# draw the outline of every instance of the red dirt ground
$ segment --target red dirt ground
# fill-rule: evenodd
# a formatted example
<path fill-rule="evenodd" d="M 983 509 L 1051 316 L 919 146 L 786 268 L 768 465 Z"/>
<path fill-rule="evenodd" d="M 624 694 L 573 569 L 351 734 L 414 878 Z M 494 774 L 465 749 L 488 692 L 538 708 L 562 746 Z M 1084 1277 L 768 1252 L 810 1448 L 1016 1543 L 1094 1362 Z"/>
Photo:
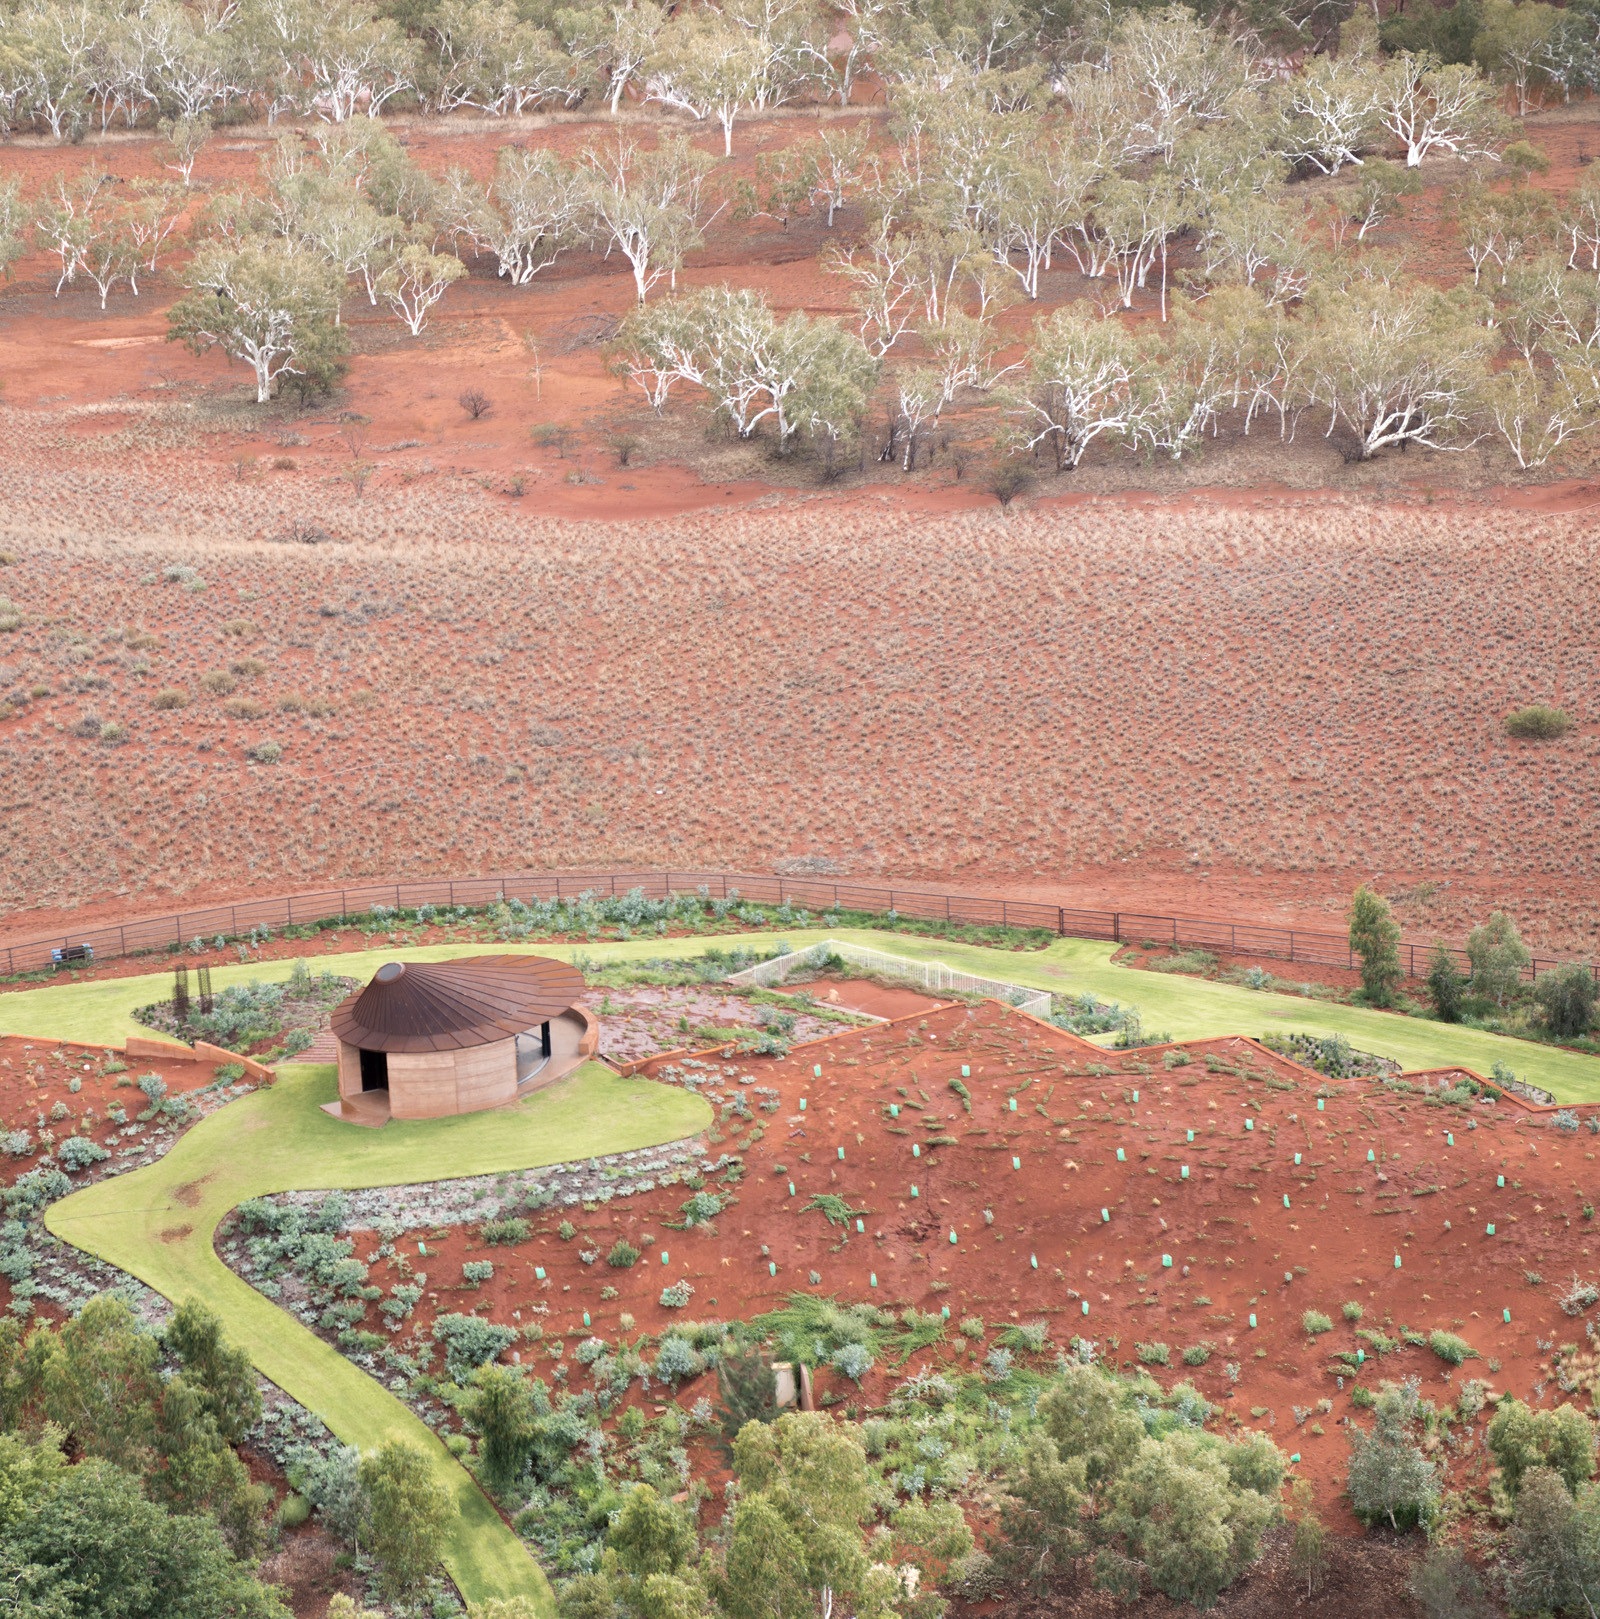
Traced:
<path fill-rule="evenodd" d="M 1418 1375 L 1426 1396 L 1448 1404 L 1456 1381 L 1481 1376 L 1494 1391 L 1554 1400 L 1550 1346 L 1582 1337 L 1554 1300 L 1570 1274 L 1594 1275 L 1596 1235 L 1583 1212 L 1594 1137 L 1549 1131 L 1504 1103 L 1461 1110 L 1361 1082 L 1327 1082 L 1241 1038 L 1190 1043 L 1191 1061 L 1167 1068 L 1162 1050 L 1114 1054 L 987 1002 L 828 1038 L 778 1059 L 744 1058 L 723 1072 L 728 1091 L 744 1072 L 782 1096 L 766 1138 L 712 1148 L 743 1151 L 748 1173 L 715 1230 L 667 1231 L 686 1192 L 674 1186 L 593 1212 L 549 1210 L 524 1246 L 485 1248 L 469 1228 L 425 1236 L 431 1291 L 410 1324 L 424 1333 L 435 1314 L 472 1309 L 509 1324 L 514 1310 L 547 1309 L 546 1341 L 523 1360 L 593 1332 L 614 1338 L 624 1311 L 654 1334 L 674 1316 L 657 1301 L 666 1281 L 692 1283 L 691 1317 L 748 1318 L 798 1291 L 982 1316 L 991 1334 L 974 1345 L 952 1333 L 925 1361 L 975 1369 L 995 1329 L 1017 1321 L 1048 1320 L 1054 1346 L 1085 1333 L 1126 1366 L 1140 1341 L 1169 1344 L 1173 1368 L 1154 1372 L 1164 1384 L 1190 1377 L 1233 1423 L 1266 1430 L 1314 1482 L 1321 1508 L 1345 1529 L 1354 1528 L 1340 1502 L 1353 1374 L 1339 1391 L 1329 1353 L 1363 1346 L 1339 1312 L 1347 1300 L 1362 1304 L 1366 1329 L 1459 1332 L 1480 1355 L 1456 1372 L 1425 1348 L 1403 1347 L 1365 1363 L 1362 1382 Z M 818 1374 L 818 1390 L 863 1407 L 879 1405 L 901 1375 L 880 1363 L 857 1389 L 832 1370 Z M 842 1233 L 802 1205 L 827 1190 L 862 1211 L 865 1234 Z M 624 1235 L 645 1255 L 630 1271 L 580 1263 L 579 1249 L 607 1250 Z M 1450 1487 L 1476 1494 L 1486 1485 L 1480 1445 L 1450 1471 Z M 493 1258 L 497 1274 L 480 1290 L 449 1282 L 467 1257 Z M 1313 1341 L 1299 1327 L 1307 1308 L 1330 1315 L 1334 1331 Z M 1203 1367 L 1181 1365 L 1180 1350 L 1204 1342 L 1214 1351 Z M 912 1154 L 933 1122 L 956 1143 Z M 1293 1409 L 1327 1398 L 1333 1412 L 1297 1423 Z M 949 1085 L 970 1067 L 971 1117 Z M 676 1396 L 687 1405 L 711 1387 L 689 1383 Z M 554 1234 L 562 1216 L 579 1228 L 571 1243 Z"/>
<path fill-rule="evenodd" d="M 36 1165 L 47 1142 L 40 1141 L 41 1130 L 50 1130 L 58 1140 L 72 1133 L 84 1134 L 112 1151 L 114 1162 L 120 1150 L 148 1141 L 156 1134 L 152 1126 L 138 1126 L 125 1135 L 106 1116 L 108 1106 L 122 1105 L 132 1125 L 147 1101 L 134 1082 L 151 1071 L 166 1079 L 170 1096 L 208 1086 L 217 1077 L 215 1065 L 199 1062 L 165 1063 L 157 1059 L 127 1059 L 102 1047 L 53 1042 L 0 1034 L 0 1131 L 28 1130 L 33 1150 L 21 1155 L 0 1157 L 0 1183 L 8 1184 Z M 103 1166 L 98 1165 L 73 1178 L 77 1185 L 99 1177 Z M 63 1117 L 51 1119 L 52 1110 L 58 1106 L 67 1110 Z M 78 1121 L 89 1118 L 89 1129 L 77 1130 Z M 70 1089 L 73 1080 L 80 1082 L 78 1092 Z M 45 1299 L 40 1307 L 53 1308 Z"/>
<path fill-rule="evenodd" d="M 706 445 L 692 411 L 677 407 L 627 468 L 599 445 L 629 404 L 581 324 L 628 308 L 630 281 L 617 262 L 573 254 L 521 289 L 477 265 L 418 342 L 351 300 L 356 353 L 341 397 L 309 415 L 241 404 L 242 374 L 162 341 L 181 254 L 135 298 L 118 288 L 106 313 L 83 285 L 52 298 L 47 259 L 35 253 L 0 292 L 10 451 L 0 472 L 0 584 L 26 617 L 0 650 L 0 741 L 12 763 L 0 808 L 0 926 L 29 934 L 60 920 L 342 875 L 483 870 L 518 864 L 831 861 L 843 869 L 1102 904 L 1333 926 L 1355 882 L 1439 893 L 1400 905 L 1406 926 L 1458 935 L 1493 908 L 1511 908 L 1534 944 L 1571 954 L 1595 949 L 1596 646 L 1583 583 L 1595 570 L 1595 481 L 1511 479 L 1500 450 L 1411 455 L 1353 469 L 1309 427 L 1287 461 L 1274 441 L 1223 439 L 1180 469 L 1098 460 L 1007 521 L 944 461 L 907 479 L 884 467 L 836 492 L 756 449 Z M 820 255 L 860 224 L 851 209 L 831 235 L 809 217 L 782 231 L 719 219 L 682 280 L 761 285 L 780 307 L 844 310 Z M 515 139 L 572 149 L 611 126 L 583 118 L 393 123 L 420 164 L 488 172 L 497 146 Z M 13 140 L 0 162 L 34 192 L 58 170 L 97 160 L 125 179 L 159 172 L 154 140 L 133 134 L 67 147 Z M 1466 269 L 1441 212 L 1452 167 L 1437 164 L 1409 217 L 1380 235 L 1424 273 L 1453 281 Z M 1591 101 L 1536 114 L 1527 130 L 1553 161 L 1540 186 L 1565 191 L 1594 151 L 1600 119 Z M 234 127 L 201 154 L 197 197 L 252 176 L 273 131 Z M 810 134 L 813 117 L 742 120 L 719 186 L 750 176 L 756 154 Z M 1553 746 L 1508 743 L 1498 721 L 1511 705 L 1561 700 L 1581 724 Z M 1058 266 L 1038 303 L 1005 312 L 1006 332 L 1093 288 Z M 269 665 L 226 698 L 201 693 L 198 678 L 245 655 Z M 364 497 L 346 484 L 351 412 L 376 470 Z M 566 459 L 531 442 L 531 428 L 571 425 L 582 447 Z M 86 714 L 129 727 L 121 748 L 70 734 Z M 200 568 L 204 592 L 138 582 L 177 562 Z M 473 423 L 454 404 L 468 382 L 492 393 L 494 413 Z M 326 546 L 268 544 L 302 520 L 327 529 Z M 243 749 L 265 738 L 286 746 L 280 765 L 248 764 Z M 151 709 L 164 685 L 190 694 L 184 711 Z M 321 719 L 281 709 L 296 697 L 331 701 Z M 521 337 L 531 328 L 544 356 L 536 382 Z"/>
<path fill-rule="evenodd" d="M 921 1015 L 940 1006 L 939 1001 L 908 989 L 882 985 L 865 980 L 819 978 L 789 990 L 779 989 L 777 993 L 803 993 L 820 1003 L 843 1010 L 856 1011 L 887 1019 Z"/>

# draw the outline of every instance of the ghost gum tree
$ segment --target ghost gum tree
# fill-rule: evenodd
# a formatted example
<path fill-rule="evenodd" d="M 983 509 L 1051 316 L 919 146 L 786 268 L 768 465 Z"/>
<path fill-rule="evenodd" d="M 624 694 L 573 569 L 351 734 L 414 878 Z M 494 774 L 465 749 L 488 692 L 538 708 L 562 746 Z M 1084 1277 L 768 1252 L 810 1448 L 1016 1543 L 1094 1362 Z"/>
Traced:
<path fill-rule="evenodd" d="M 1576 451 L 1600 426 L 1600 366 L 1582 278 L 1600 275 L 1600 181 L 1588 173 L 1565 199 L 1527 181 L 1539 162 L 1500 108 L 1600 83 L 1600 47 L 1587 16 L 1528 0 L 1487 0 L 1470 38 L 1351 16 L 1302 0 L 1235 32 L 1180 5 L 1127 13 L 1101 25 L 1049 6 L 919 7 L 879 0 L 702 0 L 669 9 L 653 0 L 518 9 L 499 0 L 449 0 L 405 20 L 362 0 L 266 0 L 235 8 L 115 7 L 106 0 L 23 0 L 0 41 L 0 124 L 65 139 L 93 125 L 161 129 L 175 196 L 66 179 L 0 195 L 0 259 L 40 246 L 60 255 L 63 288 L 92 280 L 103 301 L 154 268 L 186 220 L 199 268 L 215 279 L 224 260 L 298 290 L 262 305 L 252 335 L 183 305 L 184 330 L 251 363 L 261 396 L 297 365 L 292 331 L 311 332 L 323 273 L 390 304 L 413 330 L 458 276 L 442 259 L 492 254 L 502 279 L 524 288 L 566 253 L 589 248 L 628 265 L 639 304 L 669 287 L 718 217 L 845 220 L 829 259 L 877 372 L 864 385 L 903 466 L 945 411 L 982 400 L 1011 367 L 1032 379 L 1001 442 L 1065 471 L 1116 449 L 1183 459 L 1270 409 L 1286 443 L 1309 410 L 1353 460 L 1415 445 L 1456 450 L 1495 436 L 1530 471 Z M 426 172 L 386 130 L 387 111 L 504 115 L 586 106 L 606 117 L 634 103 L 629 126 L 568 155 L 524 139 L 499 150 L 491 179 Z M 795 102 L 841 103 L 864 70 L 883 83 L 890 118 L 829 123 L 814 138 L 761 154 L 755 186 L 733 187 L 707 144 L 731 153 L 739 118 Z M 1477 300 L 1395 262 L 1386 242 L 1422 174 L 1446 178 Z M 184 201 L 211 127 L 241 107 L 262 118 L 305 117 L 312 136 L 287 131 L 253 182 Z M 1002 366 L 995 318 L 1009 303 L 1041 300 L 1063 259 L 1099 289 L 1066 326 L 1049 313 Z M 852 418 L 864 374 L 853 347 L 837 352 L 835 400 L 817 419 Z M 1150 309 L 1158 335 L 1135 344 L 1080 324 Z M 786 448 L 809 430 L 770 397 L 758 419 Z M 785 353 L 810 353 L 834 340 L 783 315 Z M 648 120 L 650 107 L 721 130 L 719 143 Z M 1298 72 L 1280 80 L 1267 53 L 1310 43 Z M 1300 180 L 1335 176 L 1342 189 L 1308 204 Z M 748 419 L 736 385 L 723 412 L 737 432 Z M 303 250 L 322 268 L 287 266 Z"/>

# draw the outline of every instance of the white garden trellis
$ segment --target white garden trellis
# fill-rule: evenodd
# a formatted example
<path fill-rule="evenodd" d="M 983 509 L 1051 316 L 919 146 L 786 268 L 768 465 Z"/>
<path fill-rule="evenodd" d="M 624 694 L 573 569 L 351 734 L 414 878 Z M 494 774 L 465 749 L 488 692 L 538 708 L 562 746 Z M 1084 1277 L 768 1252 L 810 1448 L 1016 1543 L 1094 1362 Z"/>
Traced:
<path fill-rule="evenodd" d="M 959 971 L 938 962 L 927 962 L 892 955 L 847 942 L 830 940 L 762 962 L 729 976 L 728 983 L 767 986 L 785 981 L 796 969 L 817 967 L 833 957 L 935 993 L 977 994 L 996 998 L 1036 1016 L 1047 1017 L 1052 1007 L 1049 992 Z"/>

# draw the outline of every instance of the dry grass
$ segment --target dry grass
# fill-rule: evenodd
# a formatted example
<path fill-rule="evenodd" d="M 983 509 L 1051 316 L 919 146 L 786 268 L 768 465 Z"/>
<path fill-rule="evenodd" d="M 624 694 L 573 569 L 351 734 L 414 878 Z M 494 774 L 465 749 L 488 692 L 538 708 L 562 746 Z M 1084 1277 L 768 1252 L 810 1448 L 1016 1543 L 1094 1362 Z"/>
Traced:
<path fill-rule="evenodd" d="M 17 558 L 0 579 L 25 618 L 0 649 L 7 769 L 0 902 L 10 906 L 324 875 L 554 863 L 758 863 L 818 853 L 856 870 L 965 876 L 1181 858 L 1258 868 L 1479 875 L 1553 895 L 1520 908 L 1529 936 L 1563 950 L 1592 948 L 1594 923 L 1582 903 L 1600 857 L 1595 624 L 1586 599 L 1600 547 L 1588 518 L 1307 500 L 1260 510 L 1136 510 L 1105 501 L 1061 511 L 916 516 L 861 497 L 821 498 L 633 525 L 546 521 L 447 475 L 316 512 L 335 535 L 326 545 L 273 543 L 308 497 L 274 484 L 160 479 L 164 420 L 148 453 L 85 461 L 47 415 L 6 412 L 0 547 Z M 1578 727 L 1558 742 L 1522 743 L 1503 733 L 1507 710 L 1537 699 L 1561 703 Z M 230 704 L 204 676 L 244 664 L 237 626 L 248 620 L 248 690 Z M 70 733 L 86 709 L 132 733 L 117 750 Z M 275 739 L 285 750 L 275 767 L 247 764 L 244 750 Z M 160 711 L 151 700 L 167 689 L 192 694 L 187 708 Z"/>

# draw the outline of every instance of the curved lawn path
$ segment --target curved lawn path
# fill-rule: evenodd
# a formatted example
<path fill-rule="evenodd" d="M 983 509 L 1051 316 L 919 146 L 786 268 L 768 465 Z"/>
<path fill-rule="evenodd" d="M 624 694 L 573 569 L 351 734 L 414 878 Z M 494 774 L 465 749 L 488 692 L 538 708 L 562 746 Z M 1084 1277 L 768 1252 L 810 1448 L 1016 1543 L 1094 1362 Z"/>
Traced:
<path fill-rule="evenodd" d="M 193 1294 L 219 1314 L 232 1341 L 245 1347 L 261 1373 L 321 1418 L 341 1440 L 367 1450 L 394 1436 L 420 1446 L 458 1506 L 444 1561 L 469 1602 L 526 1593 L 546 1615 L 555 1607 L 546 1577 L 476 1484 L 427 1426 L 379 1383 L 226 1268 L 213 1250 L 213 1232 L 225 1213 L 247 1198 L 288 1190 L 356 1189 L 515 1170 L 655 1145 L 698 1133 L 712 1120 L 708 1103 L 682 1090 L 621 1077 L 599 1063 L 588 1063 L 568 1080 L 506 1109 L 430 1121 L 393 1121 L 379 1131 L 343 1124 L 319 1109 L 337 1093 L 333 1066 L 290 1065 L 280 1069 L 277 1083 L 228 1105 L 189 1130 L 163 1158 L 143 1169 L 99 1182 L 50 1206 L 44 1220 L 54 1235 L 131 1273 L 175 1303 Z M 101 1037 L 57 1024 L 50 1037 L 76 1040 Z M 71 986 L 79 992 L 113 988 L 113 984 Z M 152 998 L 146 980 L 136 1005 Z"/>
<path fill-rule="evenodd" d="M 1113 964 L 1116 944 L 1063 938 L 1040 951 L 998 950 L 876 930 L 789 930 L 779 932 L 548 945 L 470 944 L 381 948 L 307 957 L 310 966 L 364 979 L 386 960 L 438 960 L 489 952 L 546 954 L 570 960 L 576 948 L 599 963 L 700 955 L 710 943 L 762 950 L 781 940 L 798 947 L 832 936 L 903 957 L 937 961 L 978 974 L 1060 992 L 1085 993 L 1141 1008 L 1147 1030 L 1168 1031 L 1176 1041 L 1236 1034 L 1257 1036 L 1271 1029 L 1345 1035 L 1358 1048 L 1398 1060 L 1407 1069 L 1463 1066 L 1486 1076 L 1497 1059 L 1565 1102 L 1600 1102 L 1600 1058 L 1444 1023 Z M 0 1031 L 45 1039 L 111 1043 L 154 1032 L 132 1020 L 132 1009 L 171 996 L 170 970 L 143 977 L 79 982 L 0 994 Z M 288 959 L 213 968 L 213 985 L 288 977 L 294 961 Z"/>

